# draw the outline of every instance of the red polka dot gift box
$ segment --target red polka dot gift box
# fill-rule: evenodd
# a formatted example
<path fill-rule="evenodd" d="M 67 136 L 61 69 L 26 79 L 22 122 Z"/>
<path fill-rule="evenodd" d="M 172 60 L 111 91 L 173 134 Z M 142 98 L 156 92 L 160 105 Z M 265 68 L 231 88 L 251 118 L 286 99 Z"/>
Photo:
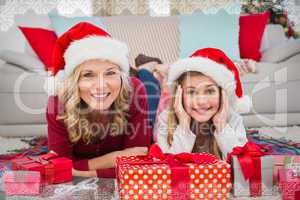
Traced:
<path fill-rule="evenodd" d="M 170 154 L 163 154 L 161 150 L 157 145 L 154 145 L 150 148 L 148 156 L 122 156 L 117 158 L 116 165 L 116 169 L 119 194 L 121 200 L 134 199 L 164 199 L 168 200 L 207 199 L 229 199 L 229 193 L 231 189 L 231 184 L 230 165 L 227 163 L 208 153 L 192 153 Z"/>

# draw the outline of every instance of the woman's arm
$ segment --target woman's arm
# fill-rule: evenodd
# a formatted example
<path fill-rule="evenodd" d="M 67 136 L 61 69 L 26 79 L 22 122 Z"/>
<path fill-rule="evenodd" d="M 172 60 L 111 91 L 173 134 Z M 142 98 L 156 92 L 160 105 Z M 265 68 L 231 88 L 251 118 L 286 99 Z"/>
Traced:
<path fill-rule="evenodd" d="M 96 176 L 103 177 L 114 177 L 114 172 L 115 160 L 117 156 L 122 155 L 127 155 L 144 154 L 147 152 L 147 148 L 129 148 L 122 151 L 117 151 L 113 152 L 91 159 L 84 159 L 76 160 L 73 156 L 73 148 L 71 142 L 69 141 L 68 134 L 67 130 L 63 122 L 56 120 L 59 107 L 58 101 L 57 97 L 53 97 L 49 97 L 47 111 L 46 116 L 48 124 L 48 147 L 50 151 L 53 151 L 62 156 L 69 158 L 73 160 L 73 168 L 74 176 Z"/>

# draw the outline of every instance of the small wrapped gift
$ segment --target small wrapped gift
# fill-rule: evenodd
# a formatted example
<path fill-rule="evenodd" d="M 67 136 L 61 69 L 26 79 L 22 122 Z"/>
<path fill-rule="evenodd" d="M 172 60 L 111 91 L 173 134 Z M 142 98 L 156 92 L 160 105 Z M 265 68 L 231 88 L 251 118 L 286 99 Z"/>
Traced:
<path fill-rule="evenodd" d="M 281 193 L 282 199 L 283 200 L 296 200 L 300 199 L 300 177 L 298 173 L 294 173 L 296 172 L 292 169 L 280 169 L 279 172 L 279 188 Z"/>
<path fill-rule="evenodd" d="M 249 196 L 253 197 L 269 195 L 273 195 L 273 156 L 266 156 L 260 151 L 260 147 L 254 143 L 248 142 L 242 147 L 235 147 L 232 152 L 228 157 L 228 162 L 232 162 L 233 172 L 233 195 L 237 197 Z"/>
<path fill-rule="evenodd" d="M 116 169 L 119 193 L 120 199 L 179 199 L 183 200 L 190 199 L 229 199 L 229 194 L 231 187 L 230 165 L 214 156 L 207 153 L 192 153 L 170 154 L 163 154 L 159 146 L 154 145 L 150 148 L 148 156 L 122 156 L 117 158 L 116 165 Z"/>
<path fill-rule="evenodd" d="M 274 162 L 273 179 L 273 183 L 274 185 L 278 185 L 279 181 L 279 171 L 280 169 L 284 169 L 286 164 L 287 164 L 292 161 L 292 162 L 296 163 L 300 163 L 300 156 L 298 155 L 272 155 L 274 159 L 273 158 Z"/>
<path fill-rule="evenodd" d="M 72 160 L 68 159 L 69 158 L 59 157 L 57 154 L 53 153 L 48 153 L 46 154 L 34 157 L 29 156 L 25 157 L 19 158 L 12 160 L 12 169 L 15 170 L 21 170 L 38 171 L 41 173 L 42 181 L 43 184 L 52 184 L 59 183 L 68 182 L 72 180 Z"/>
<path fill-rule="evenodd" d="M 3 184 L 3 189 L 7 196 L 8 195 L 38 195 L 40 192 L 41 177 L 39 172 L 31 171 L 5 171 L 2 178 Z"/>

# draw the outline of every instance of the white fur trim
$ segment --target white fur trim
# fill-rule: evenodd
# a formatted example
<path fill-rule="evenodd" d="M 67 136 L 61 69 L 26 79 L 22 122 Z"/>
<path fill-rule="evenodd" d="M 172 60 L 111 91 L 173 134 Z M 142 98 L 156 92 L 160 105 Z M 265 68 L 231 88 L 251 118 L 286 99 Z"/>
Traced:
<path fill-rule="evenodd" d="M 113 39 L 109 37 L 97 36 L 91 36 L 72 42 L 67 49 L 64 54 L 65 64 L 65 75 L 67 76 L 71 74 L 76 67 L 81 64 L 85 61 L 91 59 L 98 59 L 96 58 L 108 60 L 115 64 L 119 65 L 121 69 L 124 73 L 129 74 L 128 50 L 128 48 L 126 44 L 120 41 Z"/>
<path fill-rule="evenodd" d="M 227 91 L 228 94 L 233 94 L 231 93 L 235 92 L 236 84 L 235 79 L 233 73 L 226 68 L 226 66 L 224 66 L 213 61 L 207 58 L 199 57 L 190 57 L 192 58 L 188 58 L 182 59 L 178 61 L 171 65 L 169 69 L 168 80 L 168 84 L 173 84 L 175 80 L 179 78 L 183 73 L 190 71 L 195 71 L 200 72 L 208 76 L 214 80 L 217 84 Z"/>
<path fill-rule="evenodd" d="M 60 70 L 55 76 L 51 75 L 48 75 L 45 80 L 43 87 L 46 92 L 48 95 L 49 96 L 53 95 L 57 95 L 58 91 L 62 84 L 64 77 L 64 70 Z"/>
<path fill-rule="evenodd" d="M 245 95 L 242 97 L 237 99 L 236 104 L 236 111 L 239 113 L 249 113 L 252 107 L 252 101 L 250 97 L 246 95 Z"/>

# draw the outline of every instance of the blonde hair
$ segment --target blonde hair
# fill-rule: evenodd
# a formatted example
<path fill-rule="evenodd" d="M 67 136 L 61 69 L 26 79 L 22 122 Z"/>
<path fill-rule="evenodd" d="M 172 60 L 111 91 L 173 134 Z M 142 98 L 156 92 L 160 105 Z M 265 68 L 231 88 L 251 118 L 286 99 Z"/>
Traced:
<path fill-rule="evenodd" d="M 194 71 L 190 71 L 184 73 L 176 80 L 173 88 L 172 95 L 171 103 L 169 108 L 168 121 L 168 133 L 167 140 L 169 145 L 171 145 L 173 141 L 173 135 L 175 130 L 178 125 L 179 121 L 174 110 L 175 99 L 176 95 L 173 95 L 177 92 L 176 91 L 178 85 L 182 85 L 188 76 L 204 75 L 200 72 Z M 210 137 L 206 138 L 205 136 L 201 134 L 197 134 L 197 136 L 196 140 L 200 141 L 200 143 L 205 141 L 203 140 L 208 140 L 209 146 L 209 153 L 213 154 L 220 158 L 221 158 L 221 152 L 216 141 L 214 137 Z M 194 144 L 197 145 L 197 142 Z"/>
<path fill-rule="evenodd" d="M 59 114 L 57 119 L 62 120 L 66 125 L 68 132 L 69 140 L 73 143 L 75 143 L 82 139 L 84 143 L 88 144 L 92 142 L 93 136 L 94 136 L 88 112 L 81 112 L 88 107 L 82 99 L 81 100 L 78 84 L 80 76 L 81 71 L 79 66 L 77 66 L 71 75 L 63 82 L 63 86 L 60 90 L 58 94 L 59 101 L 61 102 L 64 107 L 63 113 Z M 114 112 L 112 117 L 112 121 L 109 128 L 110 134 L 113 136 L 122 135 L 127 125 L 127 120 L 131 90 L 132 90 L 128 77 L 123 73 L 121 73 L 121 88 L 118 96 L 113 103 L 112 108 Z"/>

